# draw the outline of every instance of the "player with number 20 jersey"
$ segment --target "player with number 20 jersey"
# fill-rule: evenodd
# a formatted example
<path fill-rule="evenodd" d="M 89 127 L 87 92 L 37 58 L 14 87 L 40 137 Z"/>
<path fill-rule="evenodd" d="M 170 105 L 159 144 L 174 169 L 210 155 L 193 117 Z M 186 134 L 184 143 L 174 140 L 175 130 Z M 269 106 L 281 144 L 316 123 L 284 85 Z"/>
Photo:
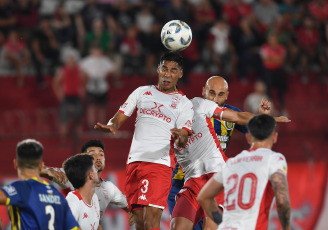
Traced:
<path fill-rule="evenodd" d="M 212 177 L 220 183 L 222 183 L 225 189 L 225 197 L 223 221 L 219 226 L 219 230 L 228 229 L 244 230 L 251 229 L 266 229 L 268 225 L 268 217 L 274 195 L 269 178 L 274 173 L 279 172 L 283 174 L 287 174 L 287 164 L 285 158 L 282 154 L 278 153 L 266 148 L 259 148 L 257 149 L 245 150 L 235 157 L 228 160 L 225 165 L 221 165 L 217 174 Z"/>

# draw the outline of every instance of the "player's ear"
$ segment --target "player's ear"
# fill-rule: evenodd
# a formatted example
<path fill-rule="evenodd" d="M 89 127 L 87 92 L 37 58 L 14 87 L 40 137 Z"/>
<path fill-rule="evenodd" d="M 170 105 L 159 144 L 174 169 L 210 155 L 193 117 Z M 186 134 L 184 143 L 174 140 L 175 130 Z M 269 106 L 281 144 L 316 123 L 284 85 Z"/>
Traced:
<path fill-rule="evenodd" d="M 226 96 L 226 101 L 228 99 L 229 91 L 227 91 Z"/>
<path fill-rule="evenodd" d="M 17 168 L 17 162 L 16 157 L 13 161 L 15 171 Z"/>
<path fill-rule="evenodd" d="M 278 139 L 278 132 L 274 132 L 273 139 L 273 143 L 276 143 Z"/>
<path fill-rule="evenodd" d="M 250 143 L 251 145 L 251 137 L 250 133 L 246 133 L 246 139 L 249 145 Z"/>
<path fill-rule="evenodd" d="M 202 89 L 202 96 L 205 97 L 205 93 L 206 91 L 204 86 Z"/>
<path fill-rule="evenodd" d="M 42 170 L 44 166 L 44 162 L 42 160 L 39 165 L 39 171 L 43 171 Z"/>
<path fill-rule="evenodd" d="M 182 68 L 180 74 L 179 78 L 181 79 L 183 76 L 183 70 Z"/>

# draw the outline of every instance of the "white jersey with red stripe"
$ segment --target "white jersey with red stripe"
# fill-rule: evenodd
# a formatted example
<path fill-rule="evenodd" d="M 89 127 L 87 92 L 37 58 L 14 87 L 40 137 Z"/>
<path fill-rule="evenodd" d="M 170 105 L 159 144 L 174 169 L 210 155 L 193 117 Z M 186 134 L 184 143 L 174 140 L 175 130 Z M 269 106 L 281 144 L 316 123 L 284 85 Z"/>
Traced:
<path fill-rule="evenodd" d="M 91 204 L 86 204 L 88 203 L 84 202 L 80 194 L 76 189 L 75 191 L 69 192 L 66 198 L 73 215 L 79 224 L 81 229 L 86 230 L 97 230 L 99 225 L 100 215 L 100 210 L 98 198 L 96 194 L 93 195 L 91 202 Z"/>
<path fill-rule="evenodd" d="M 128 164 L 134 162 L 139 161 L 156 163 L 165 165 L 170 167 L 174 167 L 174 141 L 171 135 L 171 128 L 186 129 L 191 134 L 193 113 L 193 106 L 190 100 L 180 92 L 174 93 L 166 93 L 159 91 L 156 86 L 143 86 L 138 88 L 133 92 L 130 95 L 126 102 L 120 107 L 119 111 L 123 113 L 127 116 L 131 116 L 135 109 L 137 108 L 137 116 L 135 125 L 135 129 L 127 162 Z M 108 124 L 112 123 L 110 120 Z"/>
<path fill-rule="evenodd" d="M 228 108 L 224 107 L 219 107 L 215 102 L 198 97 L 194 97 L 191 101 L 194 107 L 193 126 L 193 134 L 189 138 L 187 143 L 184 148 L 175 147 L 177 160 L 185 175 L 185 181 L 191 178 L 199 177 L 205 174 L 217 172 L 219 163 L 224 163 L 224 154 L 220 146 L 220 144 L 212 124 L 211 119 L 213 117 L 221 120 L 223 112 Z"/>
<path fill-rule="evenodd" d="M 119 188 L 110 181 L 108 181 L 101 179 L 101 181 L 100 185 L 96 186 L 95 190 L 95 194 L 97 195 L 99 201 L 100 211 L 100 221 L 102 221 L 102 218 L 105 211 L 108 205 L 111 204 L 118 206 L 120 208 L 124 208 L 128 206 L 127 202 L 126 197 L 119 189 Z M 67 189 L 73 191 L 74 189 L 73 185 L 68 181 L 64 184 L 60 184 L 61 187 L 66 190 Z M 55 170 L 64 172 L 63 168 L 52 168 Z"/>
<path fill-rule="evenodd" d="M 270 210 L 274 196 L 270 181 L 270 176 L 275 173 L 279 172 L 286 175 L 287 171 L 287 164 L 284 156 L 280 153 L 275 152 L 270 149 L 264 148 L 260 148 L 255 150 L 243 151 L 235 157 L 227 160 L 226 164 L 220 166 L 218 172 L 212 177 L 217 181 L 223 184 L 225 191 L 225 200 L 224 205 L 225 209 L 223 213 L 223 220 L 218 229 L 221 230 L 225 229 L 246 230 L 256 229 L 258 230 L 267 229 L 268 225 L 268 219 Z"/>

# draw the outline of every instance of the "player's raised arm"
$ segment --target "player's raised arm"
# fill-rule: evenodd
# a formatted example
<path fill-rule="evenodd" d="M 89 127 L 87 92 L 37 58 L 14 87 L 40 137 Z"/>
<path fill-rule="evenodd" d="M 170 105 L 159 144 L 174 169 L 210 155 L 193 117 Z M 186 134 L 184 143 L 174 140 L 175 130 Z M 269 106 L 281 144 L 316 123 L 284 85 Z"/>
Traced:
<path fill-rule="evenodd" d="M 222 116 L 222 120 L 239 124 L 240 125 L 246 125 L 250 118 L 251 118 L 255 115 L 254 114 L 247 112 L 239 112 L 229 109 L 225 109 Z M 281 117 L 274 117 L 275 121 L 278 122 L 291 122 L 289 121 L 291 120 L 284 116 L 279 116 Z"/>
<path fill-rule="evenodd" d="M 290 222 L 290 202 L 289 198 L 288 185 L 286 177 L 283 173 L 277 172 L 273 174 L 272 174 L 270 178 L 270 181 L 275 195 L 276 201 L 277 210 L 280 222 L 281 225 L 283 230 L 289 230 L 291 229 Z"/>
<path fill-rule="evenodd" d="M 203 187 L 199 193 L 198 197 L 197 195 L 197 200 L 200 204 L 209 217 L 217 224 L 220 224 L 222 221 L 222 215 L 217 204 L 215 197 L 222 192 L 224 188 L 222 184 L 217 181 L 213 178 L 211 178 Z"/>
<path fill-rule="evenodd" d="M 44 165 L 40 172 L 40 176 L 48 179 L 53 181 L 58 184 L 62 184 L 62 185 L 67 183 L 68 181 L 68 180 L 64 172 L 55 169 Z"/>
<path fill-rule="evenodd" d="M 94 129 L 104 132 L 109 133 L 115 134 L 117 130 L 121 127 L 122 124 L 124 124 L 128 117 L 123 113 L 119 111 L 114 115 L 114 116 L 108 123 L 107 125 L 101 124 L 103 123 L 97 122 L 97 123 L 94 127 Z"/>

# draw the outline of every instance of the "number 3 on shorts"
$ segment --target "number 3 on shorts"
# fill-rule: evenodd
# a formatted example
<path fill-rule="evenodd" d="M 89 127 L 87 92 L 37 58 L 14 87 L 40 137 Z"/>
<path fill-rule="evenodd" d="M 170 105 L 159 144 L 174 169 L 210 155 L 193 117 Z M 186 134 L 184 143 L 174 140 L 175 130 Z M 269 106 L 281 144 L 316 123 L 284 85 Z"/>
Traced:
<path fill-rule="evenodd" d="M 142 193 L 146 193 L 148 190 L 149 181 L 146 179 L 145 178 L 142 182 L 143 186 L 141 189 L 141 191 Z"/>

